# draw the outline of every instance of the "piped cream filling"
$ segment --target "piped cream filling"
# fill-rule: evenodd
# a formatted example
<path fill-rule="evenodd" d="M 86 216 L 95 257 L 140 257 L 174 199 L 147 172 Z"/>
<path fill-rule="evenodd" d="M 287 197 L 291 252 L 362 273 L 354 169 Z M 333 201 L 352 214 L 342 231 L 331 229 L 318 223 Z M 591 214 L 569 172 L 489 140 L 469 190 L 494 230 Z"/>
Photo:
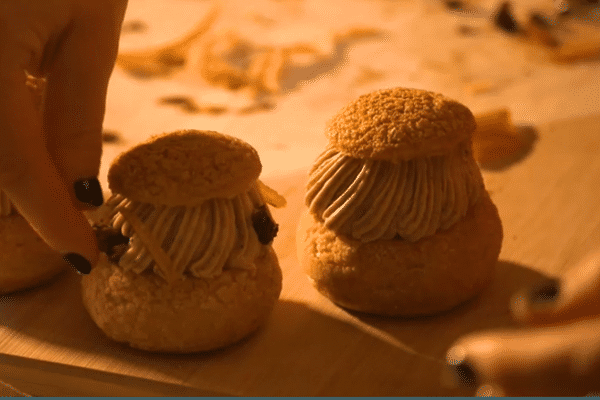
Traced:
<path fill-rule="evenodd" d="M 132 201 L 120 195 L 114 195 L 105 203 L 111 210 L 111 225 L 130 238 L 130 247 L 119 260 L 119 265 L 126 270 L 141 273 L 152 268 L 154 272 L 169 281 L 182 278 L 187 274 L 200 278 L 210 278 L 220 275 L 224 269 L 254 269 L 254 261 L 259 254 L 262 246 L 253 227 L 251 217 L 253 212 L 264 204 L 256 183 L 249 191 L 230 199 L 209 199 L 194 207 L 155 205 Z"/>
<path fill-rule="evenodd" d="M 442 230 L 448 229 L 466 214 L 470 206 L 476 203 L 484 189 L 483 181 L 478 167 L 470 152 L 470 146 L 464 142 L 453 154 L 414 159 L 398 163 L 370 159 L 362 160 L 345 155 L 332 148 L 327 148 L 317 159 L 310 173 L 305 200 L 308 208 L 315 215 L 330 229 L 338 231 L 363 242 L 381 239 L 388 240 L 397 236 L 413 242 Z"/>
<path fill-rule="evenodd" d="M 6 194 L 1 190 L 0 191 L 0 216 L 4 217 L 7 216 L 11 215 L 13 212 L 13 207 L 11 202 Z"/>

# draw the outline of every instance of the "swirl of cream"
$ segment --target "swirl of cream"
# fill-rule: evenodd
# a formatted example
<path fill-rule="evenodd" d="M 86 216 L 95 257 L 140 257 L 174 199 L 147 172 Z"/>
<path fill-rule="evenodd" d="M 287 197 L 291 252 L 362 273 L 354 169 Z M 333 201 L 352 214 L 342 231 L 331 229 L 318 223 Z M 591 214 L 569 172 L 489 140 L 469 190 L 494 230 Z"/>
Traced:
<path fill-rule="evenodd" d="M 436 233 L 439 229 L 448 229 L 466 214 L 470 206 L 476 203 L 484 189 L 483 181 L 478 166 L 470 153 L 468 143 L 462 143 L 452 154 L 407 160 L 396 164 L 382 160 L 362 160 L 345 155 L 332 148 L 327 148 L 317 159 L 310 172 L 305 200 L 307 207 L 330 229 L 339 231 L 355 239 L 366 242 L 382 239 L 391 239 L 397 236 L 413 242 Z"/>
<path fill-rule="evenodd" d="M 120 195 L 114 195 L 105 203 L 110 209 L 112 227 L 120 230 L 123 235 L 130 237 L 130 246 L 119 261 L 119 265 L 125 269 L 140 273 L 150 269 L 167 280 L 174 276 L 180 278 L 188 273 L 197 278 L 210 278 L 220 275 L 224 269 L 234 268 L 245 269 L 254 269 L 254 260 L 261 252 L 261 245 L 253 228 L 251 219 L 252 213 L 265 203 L 256 183 L 248 191 L 231 199 L 209 199 L 194 207 L 170 207 L 132 201 Z"/>

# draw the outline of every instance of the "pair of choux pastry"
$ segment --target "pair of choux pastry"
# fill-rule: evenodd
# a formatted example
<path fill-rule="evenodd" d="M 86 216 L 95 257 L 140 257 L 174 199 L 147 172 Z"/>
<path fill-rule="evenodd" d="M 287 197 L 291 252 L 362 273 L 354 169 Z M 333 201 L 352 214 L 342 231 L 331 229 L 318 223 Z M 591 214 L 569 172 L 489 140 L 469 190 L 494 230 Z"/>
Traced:
<path fill-rule="evenodd" d="M 471 137 L 475 129 L 475 119 L 466 107 L 439 94 L 420 90 L 397 88 L 366 94 L 348 105 L 329 122 L 326 132 L 330 143 L 310 169 L 305 200 L 306 208 L 297 227 L 297 249 L 300 262 L 318 291 L 343 308 L 369 313 L 400 316 L 425 315 L 447 310 L 479 294 L 491 282 L 502 241 L 502 227 L 498 213 L 487 192 L 471 150 Z M 102 255 L 99 263 L 82 281 L 84 304 L 92 319 L 110 338 L 144 350 L 182 353 L 204 351 L 227 346 L 249 335 L 266 321 L 279 297 L 282 285 L 281 270 L 271 244 L 278 230 L 267 205 L 282 206 L 286 201 L 258 180 L 262 167 L 256 150 L 237 138 L 210 131 L 189 130 L 156 136 L 120 155 L 110 167 L 108 178 L 112 193 L 94 222 Z"/>

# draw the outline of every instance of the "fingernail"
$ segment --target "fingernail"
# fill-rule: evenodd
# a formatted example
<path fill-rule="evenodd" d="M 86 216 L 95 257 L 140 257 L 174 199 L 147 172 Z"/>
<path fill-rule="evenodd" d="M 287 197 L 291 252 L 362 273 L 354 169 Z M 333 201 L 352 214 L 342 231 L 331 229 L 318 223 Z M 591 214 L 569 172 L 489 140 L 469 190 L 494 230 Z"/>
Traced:
<path fill-rule="evenodd" d="M 532 288 L 529 292 L 529 303 L 533 305 L 543 304 L 550 303 L 554 301 L 558 298 L 560 291 L 560 282 L 556 279 L 552 279 Z"/>
<path fill-rule="evenodd" d="M 456 365 L 452 366 L 453 369 L 458 382 L 462 387 L 474 389 L 477 385 L 477 376 L 474 370 L 468 362 L 464 361 Z"/>
<path fill-rule="evenodd" d="M 480 386 L 477 390 L 475 396 L 478 397 L 505 397 L 506 395 L 504 391 L 499 386 L 488 384 L 487 384 Z"/>
<path fill-rule="evenodd" d="M 448 351 L 446 358 L 447 367 L 451 372 L 453 376 L 453 379 L 459 386 L 467 388 L 474 389 L 477 387 L 478 380 L 477 375 L 474 369 L 466 359 L 466 354 L 462 346 L 455 346 Z"/>
<path fill-rule="evenodd" d="M 103 196 L 101 187 L 99 182 L 97 178 L 93 177 L 94 178 L 90 178 L 79 180 L 74 183 L 74 188 L 75 194 L 78 200 L 84 203 L 90 204 L 97 207 L 101 206 L 103 203 Z"/>
<path fill-rule="evenodd" d="M 91 263 L 84 257 L 76 253 L 68 253 L 63 256 L 64 260 L 81 274 L 89 274 L 91 271 Z"/>

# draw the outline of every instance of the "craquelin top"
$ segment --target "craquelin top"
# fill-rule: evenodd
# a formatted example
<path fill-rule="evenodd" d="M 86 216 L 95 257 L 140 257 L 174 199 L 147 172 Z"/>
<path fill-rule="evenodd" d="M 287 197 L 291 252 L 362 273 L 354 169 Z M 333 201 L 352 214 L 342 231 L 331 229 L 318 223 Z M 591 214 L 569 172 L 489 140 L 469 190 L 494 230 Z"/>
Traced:
<path fill-rule="evenodd" d="M 248 190 L 250 186 L 259 177 L 262 167 L 257 151 L 250 145 L 236 138 L 213 131 L 182 130 L 172 133 L 154 136 L 146 142 L 136 146 L 119 156 L 110 167 L 108 174 L 109 186 L 113 193 L 121 194 L 129 199 L 141 202 L 171 206 L 192 206 L 213 198 L 232 198 Z"/>
<path fill-rule="evenodd" d="M 394 88 L 376 91 L 362 96 L 346 106 L 327 123 L 326 135 L 333 146 L 341 152 L 354 158 L 385 160 L 396 162 L 421 157 L 447 154 L 460 142 L 470 138 L 476 128 L 474 116 L 467 107 L 440 94 L 422 90 L 402 88 Z"/>

